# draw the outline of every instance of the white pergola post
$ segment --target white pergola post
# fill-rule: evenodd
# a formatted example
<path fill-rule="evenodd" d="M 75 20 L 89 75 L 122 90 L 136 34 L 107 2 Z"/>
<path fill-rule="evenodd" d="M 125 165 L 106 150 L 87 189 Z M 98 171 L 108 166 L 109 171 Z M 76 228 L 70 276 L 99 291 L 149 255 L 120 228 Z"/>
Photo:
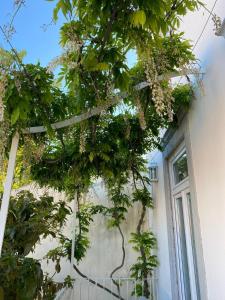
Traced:
<path fill-rule="evenodd" d="M 8 213 L 9 202 L 11 193 L 12 186 L 14 174 L 15 165 L 16 161 L 16 157 L 19 141 L 19 135 L 17 132 L 13 137 L 10 152 L 8 164 L 6 179 L 4 185 L 4 190 L 0 212 L 0 257 L 1 257 L 3 242 L 6 224 L 7 217 Z"/>
<path fill-rule="evenodd" d="M 76 231 L 76 219 L 77 203 L 77 192 L 75 192 L 75 195 L 73 205 L 72 222 L 72 239 L 71 256 L 70 273 L 71 277 L 73 277 L 74 269 L 73 270 L 74 260 L 75 247 Z"/>

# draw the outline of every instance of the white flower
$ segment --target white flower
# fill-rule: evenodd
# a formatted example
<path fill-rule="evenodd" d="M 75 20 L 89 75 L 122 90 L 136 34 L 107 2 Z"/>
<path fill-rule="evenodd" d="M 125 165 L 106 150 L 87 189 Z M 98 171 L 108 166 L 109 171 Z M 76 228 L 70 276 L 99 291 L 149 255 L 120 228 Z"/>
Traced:
<path fill-rule="evenodd" d="M 148 82 L 151 89 L 152 99 L 154 103 L 156 111 L 159 116 L 162 116 L 167 115 L 170 121 L 174 120 L 173 119 L 173 115 L 172 104 L 174 100 L 172 96 L 172 90 L 170 86 L 166 88 L 162 88 L 161 84 L 158 78 L 158 73 L 156 67 L 156 65 L 152 56 L 148 53 L 147 57 L 146 57 L 144 62 L 146 78 Z M 166 64 L 163 64 L 163 68 L 165 68 Z M 161 68 L 162 70 L 162 65 Z"/>
<path fill-rule="evenodd" d="M 60 65 L 64 62 L 64 56 L 62 55 L 60 56 L 58 56 L 55 58 L 48 64 L 47 69 L 47 73 L 51 73 Z"/>
<path fill-rule="evenodd" d="M 220 32 L 222 26 L 222 22 L 220 17 L 214 14 L 212 18 L 212 20 L 214 24 L 214 30 L 215 34 L 219 33 L 219 30 Z"/>
<path fill-rule="evenodd" d="M 140 99 L 138 96 L 135 100 L 138 113 L 139 122 L 142 129 L 143 130 L 147 129 L 146 128 L 146 123 L 143 109 L 141 104 Z"/>
<path fill-rule="evenodd" d="M 0 77 L 0 122 L 2 122 L 4 118 L 4 105 L 3 100 L 5 95 L 7 84 L 7 77 L 5 73 L 2 73 Z"/>

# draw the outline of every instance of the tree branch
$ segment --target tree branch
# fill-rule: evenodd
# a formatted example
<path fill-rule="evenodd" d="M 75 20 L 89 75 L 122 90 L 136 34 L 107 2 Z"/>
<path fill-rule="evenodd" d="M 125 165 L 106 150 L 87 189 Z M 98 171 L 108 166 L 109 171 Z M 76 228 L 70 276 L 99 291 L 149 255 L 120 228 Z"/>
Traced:
<path fill-rule="evenodd" d="M 140 234 L 141 234 L 141 228 L 143 224 L 146 213 L 146 206 L 142 204 L 142 211 L 137 227 L 137 233 Z"/>
<path fill-rule="evenodd" d="M 148 272 L 146 268 L 145 267 L 143 268 L 143 272 L 144 288 L 143 293 L 146 298 L 149 298 L 150 294 L 148 280 L 147 281 L 148 273 Z M 144 220 L 146 213 L 146 207 L 142 202 L 142 211 L 137 227 L 136 231 L 139 236 L 141 235 L 141 228 L 144 222 Z M 143 246 L 140 246 L 140 250 L 141 256 L 143 260 L 144 266 L 147 264 L 146 263 L 146 256 L 145 251 Z M 136 188 L 136 183 L 135 186 Z M 135 182 L 135 179 L 134 180 Z M 136 189 L 137 191 L 137 188 Z"/>
<path fill-rule="evenodd" d="M 110 34 L 112 30 L 112 26 L 114 21 L 115 21 L 118 8 L 114 7 L 112 10 L 111 16 L 107 26 L 105 32 L 102 43 L 100 51 L 100 53 L 102 52 L 110 36 Z"/>
<path fill-rule="evenodd" d="M 88 277 L 79 270 L 76 265 L 73 265 L 73 267 L 78 274 L 83 278 L 87 280 L 87 281 L 104 290 L 116 298 L 121 300 L 125 300 L 124 298 L 117 294 L 111 291 L 111 290 L 104 286 L 92 279 Z"/>
<path fill-rule="evenodd" d="M 139 171 L 138 172 L 137 168 L 133 167 L 135 172 L 136 172 L 138 178 L 141 180 L 143 187 L 147 189 L 146 185 L 143 179 L 143 177 Z"/>
<path fill-rule="evenodd" d="M 119 283 L 118 283 L 113 279 L 113 275 L 124 266 L 126 252 L 125 254 L 125 241 L 123 233 L 119 224 L 118 227 L 117 227 L 120 233 L 122 241 L 122 260 L 121 264 L 112 271 L 110 275 L 110 279 L 111 277 L 114 284 L 115 285 L 116 285 L 119 296 L 120 296 L 120 288 Z"/>
<path fill-rule="evenodd" d="M 176 11 L 179 7 L 179 6 L 183 4 L 185 0 L 181 0 L 179 3 L 178 0 L 175 0 L 173 4 L 170 9 L 170 11 L 166 14 L 165 21 L 166 21 L 171 17 L 175 10 Z"/>
<path fill-rule="evenodd" d="M 144 289 L 143 292 L 144 296 L 148 298 L 150 295 L 149 286 L 147 278 L 148 276 L 148 272 L 146 268 L 144 267 L 143 270 Z M 137 234 L 141 235 L 141 228 L 143 224 L 146 213 L 146 206 L 142 204 L 142 213 L 140 218 L 139 221 L 137 228 Z M 140 252 L 143 260 L 144 266 L 146 265 L 146 256 L 145 251 L 143 246 L 140 246 Z"/>

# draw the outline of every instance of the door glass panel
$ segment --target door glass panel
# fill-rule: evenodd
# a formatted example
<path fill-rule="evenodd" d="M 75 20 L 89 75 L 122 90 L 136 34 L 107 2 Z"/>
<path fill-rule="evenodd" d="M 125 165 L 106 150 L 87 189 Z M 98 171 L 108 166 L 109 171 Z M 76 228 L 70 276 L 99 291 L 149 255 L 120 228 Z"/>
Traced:
<path fill-rule="evenodd" d="M 197 295 L 197 299 L 200 299 L 200 292 L 199 288 L 198 273 L 197 266 L 196 251 L 194 235 L 194 227 L 193 218 L 191 202 L 191 196 L 189 192 L 186 194 L 187 200 L 188 209 L 189 219 L 190 227 L 191 237 L 192 251 L 193 255 L 194 267 L 195 276 L 195 280 Z"/>
<path fill-rule="evenodd" d="M 174 178 L 175 184 L 177 184 L 182 181 L 187 177 L 188 177 L 188 172 L 187 159 L 187 155 L 185 151 L 175 162 L 173 165 Z"/>
<path fill-rule="evenodd" d="M 174 215 L 175 229 L 175 237 L 177 260 L 177 276 L 179 290 L 180 300 L 200 300 L 200 294 L 198 274 L 195 243 L 194 234 L 194 226 L 192 210 L 192 201 L 189 189 L 187 155 L 185 148 L 179 150 L 170 160 L 171 192 L 172 192 Z"/>
<path fill-rule="evenodd" d="M 178 236 L 180 247 L 180 252 L 181 268 L 180 273 L 181 271 L 181 276 L 183 277 L 183 281 L 184 299 L 186 300 L 190 300 L 191 298 L 190 278 L 189 277 L 188 258 L 186 241 L 185 230 L 184 218 L 182 202 L 182 198 L 180 197 L 176 199 L 177 204 L 178 216 L 178 227 L 179 225 L 178 232 Z"/>

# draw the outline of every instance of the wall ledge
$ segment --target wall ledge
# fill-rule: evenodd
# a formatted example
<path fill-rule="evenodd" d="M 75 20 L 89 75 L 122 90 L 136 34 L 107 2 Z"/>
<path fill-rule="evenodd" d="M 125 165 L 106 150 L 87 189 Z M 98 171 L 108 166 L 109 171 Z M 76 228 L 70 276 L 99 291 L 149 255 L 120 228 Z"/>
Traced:
<path fill-rule="evenodd" d="M 175 125 L 169 127 L 166 131 L 162 138 L 161 137 L 160 145 L 162 148 L 163 149 L 164 149 L 172 138 L 173 136 L 180 126 L 183 120 L 188 113 L 189 109 L 188 110 L 184 108 L 180 108 L 176 116 L 177 121 Z"/>

